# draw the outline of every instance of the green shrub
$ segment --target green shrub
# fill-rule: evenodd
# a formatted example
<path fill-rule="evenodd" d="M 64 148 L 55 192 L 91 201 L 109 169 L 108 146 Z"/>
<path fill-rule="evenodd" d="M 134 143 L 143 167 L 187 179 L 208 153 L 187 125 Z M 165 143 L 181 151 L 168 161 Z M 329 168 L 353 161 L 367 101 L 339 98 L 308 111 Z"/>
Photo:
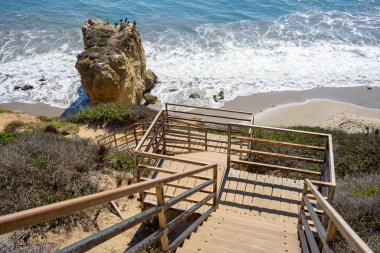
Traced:
<path fill-rule="evenodd" d="M 134 169 L 135 163 L 133 156 L 120 152 L 114 152 L 113 156 L 116 158 L 116 162 L 115 162 L 113 167 L 115 170 L 124 171 L 130 171 Z"/>
<path fill-rule="evenodd" d="M 42 131 L 47 132 L 58 134 L 65 135 L 76 133 L 80 130 L 79 129 L 78 125 L 59 118 L 44 118 L 42 122 L 41 123 L 37 125 L 37 129 Z"/>
<path fill-rule="evenodd" d="M 334 198 L 334 206 L 337 210 L 360 237 L 372 248 L 374 252 L 380 252 L 380 174 L 364 174 L 360 175 L 356 175 L 346 180 L 339 180 Z M 340 252 L 350 252 L 349 247 L 343 238 L 340 236 L 335 246 Z"/>
<path fill-rule="evenodd" d="M 122 103 L 109 103 L 82 109 L 76 114 L 68 116 L 67 121 L 75 123 L 88 123 L 100 125 L 106 124 L 107 125 L 114 125 L 118 124 L 127 125 L 134 123 L 141 120 L 151 120 L 155 116 L 157 112 L 146 107 L 139 105 L 130 104 Z"/>
<path fill-rule="evenodd" d="M 334 159 L 335 165 L 335 171 L 338 178 L 347 178 L 358 173 L 380 173 L 380 136 L 373 133 L 368 134 L 358 133 L 348 133 L 336 130 L 328 130 L 315 127 L 294 127 L 291 129 L 332 134 L 333 140 Z M 253 133 L 254 137 L 272 140 L 319 146 L 323 147 L 325 143 L 324 139 L 318 138 L 312 138 L 307 136 L 295 134 L 288 134 L 258 130 Z M 264 151 L 284 153 L 293 155 L 304 156 L 318 156 L 318 152 L 277 146 L 272 145 L 255 143 L 253 148 Z M 291 161 L 286 161 L 289 163 L 285 166 L 295 166 L 300 164 L 299 162 Z M 254 159 L 267 159 L 258 156 Z M 319 152 L 321 159 L 323 154 Z"/>
<path fill-rule="evenodd" d="M 30 132 L 22 135 L 0 149 L 0 215 L 11 213 L 72 198 L 94 193 L 100 190 L 99 185 L 88 175 L 98 167 L 96 159 L 97 147 L 92 145 L 89 141 L 78 139 L 69 139 L 56 134 L 36 132 Z M 83 224 L 90 221 L 88 213 L 86 211 L 60 218 L 37 227 L 40 228 L 45 227 L 50 228 L 64 224 L 66 228 L 70 228 L 76 224 Z"/>
<path fill-rule="evenodd" d="M 4 129 L 4 132 L 14 132 L 22 130 L 24 128 L 30 128 L 30 125 L 24 122 L 19 120 L 15 120 L 7 124 Z"/>
<path fill-rule="evenodd" d="M 4 146 L 12 142 L 18 138 L 21 134 L 22 133 L 14 132 L 0 132 L 0 146 Z"/>

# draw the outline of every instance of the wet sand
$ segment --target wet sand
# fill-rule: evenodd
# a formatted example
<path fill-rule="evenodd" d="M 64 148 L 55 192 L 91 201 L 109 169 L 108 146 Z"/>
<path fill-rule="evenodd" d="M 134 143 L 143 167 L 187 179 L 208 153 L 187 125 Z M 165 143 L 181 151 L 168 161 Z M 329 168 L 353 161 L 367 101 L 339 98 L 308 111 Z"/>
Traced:
<path fill-rule="evenodd" d="M 63 108 L 54 107 L 46 104 L 40 103 L 34 104 L 22 103 L 18 102 L 14 102 L 12 103 L 6 103 L 0 104 L 0 108 L 9 110 L 22 112 L 30 115 L 37 116 L 58 117 L 66 110 Z"/>

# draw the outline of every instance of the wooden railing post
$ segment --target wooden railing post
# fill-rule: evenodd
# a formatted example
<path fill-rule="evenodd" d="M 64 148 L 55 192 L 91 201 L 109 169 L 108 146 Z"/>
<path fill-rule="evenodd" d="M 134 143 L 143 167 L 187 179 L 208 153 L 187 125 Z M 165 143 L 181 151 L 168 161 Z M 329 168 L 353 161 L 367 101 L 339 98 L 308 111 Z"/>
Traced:
<path fill-rule="evenodd" d="M 127 138 L 128 134 L 128 132 L 126 129 L 124 132 L 125 138 L 125 142 L 127 146 L 128 143 L 128 136 Z"/>
<path fill-rule="evenodd" d="M 231 156 L 230 158 L 231 152 L 231 126 L 229 123 L 228 128 L 228 135 L 227 152 L 227 173 L 229 172 L 231 164 Z"/>
<path fill-rule="evenodd" d="M 205 148 L 206 152 L 208 149 L 207 144 L 208 146 L 208 133 L 206 128 L 205 130 Z"/>
<path fill-rule="evenodd" d="M 163 184 L 160 184 L 160 185 L 156 187 L 156 191 L 157 203 L 158 206 L 162 206 L 162 210 L 158 213 L 159 226 L 160 228 L 163 232 L 163 234 L 161 238 L 161 247 L 163 252 L 169 252 L 169 246 L 168 237 L 169 231 L 168 231 L 166 215 L 165 202 L 164 192 L 163 188 Z"/>
<path fill-rule="evenodd" d="M 136 146 L 138 145 L 138 141 L 137 136 L 136 127 L 134 127 L 134 134 Z"/>
<path fill-rule="evenodd" d="M 134 153 L 135 165 L 136 177 L 138 182 L 142 181 L 141 180 L 141 172 L 139 166 L 140 159 L 139 156 Z M 144 202 L 144 194 L 143 192 L 139 192 L 139 196 L 140 206 L 141 211 L 144 211 L 145 207 Z"/>
<path fill-rule="evenodd" d="M 239 157 L 240 161 L 242 158 L 242 156 L 243 152 L 240 152 Z M 239 146 L 242 151 L 242 140 L 240 140 L 240 146 Z M 247 154 L 248 156 L 248 153 Z"/>
<path fill-rule="evenodd" d="M 115 133 L 113 134 L 115 146 L 116 148 L 117 146 L 116 134 Z"/>
<path fill-rule="evenodd" d="M 187 125 L 188 129 L 188 148 L 190 154 L 191 152 L 191 143 L 190 128 L 190 124 Z"/>
<path fill-rule="evenodd" d="M 304 209 L 305 205 L 304 201 L 303 196 L 306 196 L 308 191 L 308 187 L 305 181 L 304 184 L 303 191 L 301 197 L 300 209 L 299 213 L 298 222 L 301 223 L 302 221 L 302 216 L 301 214 Z"/>
<path fill-rule="evenodd" d="M 213 191 L 215 194 L 213 200 L 213 205 L 216 209 L 218 205 L 217 200 L 217 181 L 218 183 L 217 176 L 217 170 L 218 166 L 216 164 L 213 168 L 213 179 L 215 179 L 215 181 L 213 185 Z"/>
<path fill-rule="evenodd" d="M 328 226 L 326 236 L 326 241 L 329 246 L 331 246 L 333 241 L 334 241 L 336 235 L 337 229 L 337 228 L 334 223 L 330 220 Z M 327 247 L 323 247 L 323 251 L 321 252 L 325 253 L 329 252 L 329 251 Z"/>
<path fill-rule="evenodd" d="M 161 116 L 162 131 L 163 141 L 163 154 L 166 154 L 166 128 L 164 116 L 164 113 L 162 113 Z"/>

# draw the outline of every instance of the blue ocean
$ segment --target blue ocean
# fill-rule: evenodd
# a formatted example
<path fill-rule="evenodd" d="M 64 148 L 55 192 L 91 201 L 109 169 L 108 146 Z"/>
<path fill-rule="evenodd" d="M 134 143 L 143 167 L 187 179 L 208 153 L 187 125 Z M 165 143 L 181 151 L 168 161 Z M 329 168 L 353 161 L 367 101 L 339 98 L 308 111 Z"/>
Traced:
<path fill-rule="evenodd" d="M 223 101 L 215 102 L 212 97 L 223 89 L 226 100 L 231 100 L 237 96 L 270 91 L 308 89 L 319 86 L 336 87 L 368 85 L 380 86 L 380 0 L 331 0 L 327 1 L 307 0 L 238 0 L 234 1 L 166 0 L 155 1 L 151 0 L 128 1 L 124 0 L 68 0 L 62 1 L 40 0 L 0 0 L 0 102 L 23 102 L 32 103 L 41 102 L 60 107 L 68 107 L 75 101 L 86 100 L 86 96 L 80 87 L 80 79 L 75 67 L 76 56 L 83 48 L 81 26 L 87 18 L 94 17 L 116 22 L 122 18 L 136 21 L 142 37 L 148 65 L 159 77 L 159 83 L 153 92 L 163 102 L 186 102 L 191 93 L 198 92 L 202 97 L 191 102 L 216 107 L 223 105 Z M 26 91 L 14 90 L 15 85 L 33 84 L 34 89 Z M 47 80 L 43 85 L 38 81 L 43 75 Z"/>

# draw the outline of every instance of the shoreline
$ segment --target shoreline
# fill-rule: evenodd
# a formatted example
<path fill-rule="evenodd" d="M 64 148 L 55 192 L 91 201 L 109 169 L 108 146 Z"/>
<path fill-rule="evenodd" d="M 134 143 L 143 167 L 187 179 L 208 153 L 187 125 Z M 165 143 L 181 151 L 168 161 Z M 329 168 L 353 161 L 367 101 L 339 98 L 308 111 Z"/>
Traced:
<path fill-rule="evenodd" d="M 32 104 L 20 102 L 12 102 L 10 103 L 4 103 L 0 104 L 0 108 L 3 109 L 14 111 L 18 111 L 27 114 L 35 116 L 57 117 L 61 116 L 67 108 L 61 108 L 52 106 L 47 104 L 41 103 Z"/>
<path fill-rule="evenodd" d="M 358 86 L 356 87 L 317 87 L 309 90 L 285 91 L 278 91 L 259 93 L 244 96 L 240 96 L 230 101 L 225 102 L 221 109 L 239 110 L 250 111 L 254 113 L 258 113 L 273 107 L 294 103 L 302 103 L 312 99 L 324 99 L 351 104 L 372 109 L 380 109 L 380 87 L 370 87 L 370 90 L 365 86 Z"/>
<path fill-rule="evenodd" d="M 227 101 L 221 108 L 222 109 L 249 111 L 255 113 L 255 123 L 262 125 L 279 127 L 300 126 L 317 126 L 327 128 L 342 129 L 349 132 L 357 132 L 374 131 L 380 128 L 380 87 L 371 87 L 362 86 L 358 87 L 327 88 L 322 87 L 299 91 L 281 91 L 261 93 L 238 97 L 231 101 Z M 30 115 L 37 116 L 59 117 L 65 112 L 66 108 L 60 108 L 41 103 L 33 104 L 16 102 L 0 104 L 0 108 L 11 110 L 20 111 Z"/>
<path fill-rule="evenodd" d="M 239 97 L 232 101 L 227 102 L 222 108 L 225 109 L 237 110 L 252 111 L 255 115 L 255 123 L 259 125 L 278 127 L 305 126 L 314 127 L 319 127 L 327 129 L 335 129 L 353 133 L 379 132 L 380 126 L 380 87 L 374 87 L 368 88 L 363 87 L 332 88 L 315 88 L 310 90 L 300 91 L 291 91 L 271 92 L 251 95 L 244 97 Z"/>

